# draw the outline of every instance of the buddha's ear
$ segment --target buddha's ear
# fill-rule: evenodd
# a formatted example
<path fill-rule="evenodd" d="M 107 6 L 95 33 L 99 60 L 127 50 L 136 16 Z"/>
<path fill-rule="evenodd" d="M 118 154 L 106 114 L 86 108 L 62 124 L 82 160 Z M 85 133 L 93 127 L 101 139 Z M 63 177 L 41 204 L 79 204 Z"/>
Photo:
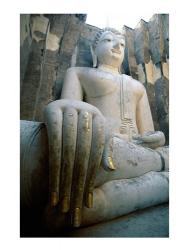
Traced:
<path fill-rule="evenodd" d="M 97 68 L 97 56 L 94 49 L 92 45 L 90 47 L 92 56 L 93 64 L 94 69 L 96 66 Z"/>

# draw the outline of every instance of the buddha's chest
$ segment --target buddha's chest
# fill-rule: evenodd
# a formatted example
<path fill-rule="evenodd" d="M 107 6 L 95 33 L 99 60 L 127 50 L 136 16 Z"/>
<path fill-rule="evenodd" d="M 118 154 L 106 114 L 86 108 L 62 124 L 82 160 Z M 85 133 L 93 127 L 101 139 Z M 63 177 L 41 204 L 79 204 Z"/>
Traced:
<path fill-rule="evenodd" d="M 134 91 L 130 82 L 121 75 L 117 77 L 108 75 L 104 77 L 98 74 L 94 79 L 90 79 L 90 81 L 86 84 L 84 88 L 86 101 L 91 104 L 97 107 L 103 114 L 112 124 L 116 124 L 115 126 L 119 128 L 122 133 L 126 133 L 126 131 L 130 129 L 135 130 L 136 124 L 136 96 Z"/>
<path fill-rule="evenodd" d="M 87 98 L 97 98 L 108 95 L 115 92 L 115 93 L 119 92 L 120 89 L 121 75 L 115 75 L 108 73 L 97 71 L 93 72 L 88 72 L 88 73 L 84 78 L 82 82 L 84 91 Z"/>
<path fill-rule="evenodd" d="M 128 78 L 122 75 L 116 75 L 100 72 L 98 71 L 91 75 L 88 74 L 85 79 L 83 86 L 86 101 L 96 106 L 101 110 L 101 109 L 106 112 L 118 115 L 119 113 L 121 117 L 130 117 L 136 108 L 136 94 Z"/>

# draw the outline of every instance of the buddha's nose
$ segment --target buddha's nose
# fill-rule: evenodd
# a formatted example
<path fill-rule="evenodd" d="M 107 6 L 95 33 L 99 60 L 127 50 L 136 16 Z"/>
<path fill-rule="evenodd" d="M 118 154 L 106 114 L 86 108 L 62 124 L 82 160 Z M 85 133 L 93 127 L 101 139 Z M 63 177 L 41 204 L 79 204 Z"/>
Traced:
<path fill-rule="evenodd" d="M 116 49 L 120 49 L 120 45 L 119 41 L 115 41 L 113 47 Z"/>

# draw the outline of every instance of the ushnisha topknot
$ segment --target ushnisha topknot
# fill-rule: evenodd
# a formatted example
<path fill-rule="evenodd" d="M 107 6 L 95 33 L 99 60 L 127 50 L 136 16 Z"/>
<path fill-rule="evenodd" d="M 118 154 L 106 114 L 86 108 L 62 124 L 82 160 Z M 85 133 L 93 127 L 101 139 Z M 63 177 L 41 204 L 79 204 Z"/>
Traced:
<path fill-rule="evenodd" d="M 111 31 L 113 33 L 117 35 L 119 35 L 123 36 L 123 34 L 119 31 L 113 28 L 107 27 L 106 28 L 99 30 L 95 37 L 94 41 L 93 42 L 93 46 L 92 44 L 93 48 L 97 48 L 96 47 L 102 34 L 107 31 Z"/>

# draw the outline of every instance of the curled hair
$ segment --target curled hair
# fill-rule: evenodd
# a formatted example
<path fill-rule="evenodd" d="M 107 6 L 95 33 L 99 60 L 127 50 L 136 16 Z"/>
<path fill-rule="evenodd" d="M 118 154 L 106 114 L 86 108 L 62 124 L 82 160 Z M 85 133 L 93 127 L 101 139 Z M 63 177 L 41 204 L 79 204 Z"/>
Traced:
<path fill-rule="evenodd" d="M 93 42 L 93 48 L 97 48 L 96 47 L 102 34 L 107 31 L 111 31 L 113 33 L 117 35 L 119 35 L 123 36 L 123 34 L 117 30 L 113 28 L 107 27 L 106 28 L 99 30 L 95 37 L 94 41 Z"/>

